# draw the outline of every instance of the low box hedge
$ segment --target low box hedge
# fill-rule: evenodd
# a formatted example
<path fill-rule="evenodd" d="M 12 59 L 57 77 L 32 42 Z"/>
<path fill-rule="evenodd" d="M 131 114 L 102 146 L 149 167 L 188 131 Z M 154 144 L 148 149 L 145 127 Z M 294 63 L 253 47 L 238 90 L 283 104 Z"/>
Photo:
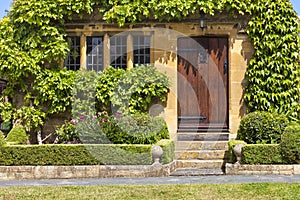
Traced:
<path fill-rule="evenodd" d="M 121 144 L 78 144 L 74 145 L 58 144 L 53 145 L 18 145 L 4 146 L 0 153 L 0 165 L 10 166 L 29 165 L 101 165 L 152 165 L 152 145 L 143 145 Z M 162 162 L 164 164 L 172 161 L 174 157 L 174 149 L 172 140 L 164 140 L 158 144 L 163 148 L 164 152 Z"/>
<path fill-rule="evenodd" d="M 163 154 L 160 161 L 161 164 L 165 164 L 169 163 L 173 161 L 175 156 L 175 142 L 172 140 L 168 139 L 164 139 L 157 142 L 159 143 L 155 144 L 159 146 L 163 149 Z"/>
<path fill-rule="evenodd" d="M 248 144 L 242 147 L 242 163 L 245 164 L 283 164 L 283 160 L 281 155 L 280 146 L 279 144 Z"/>

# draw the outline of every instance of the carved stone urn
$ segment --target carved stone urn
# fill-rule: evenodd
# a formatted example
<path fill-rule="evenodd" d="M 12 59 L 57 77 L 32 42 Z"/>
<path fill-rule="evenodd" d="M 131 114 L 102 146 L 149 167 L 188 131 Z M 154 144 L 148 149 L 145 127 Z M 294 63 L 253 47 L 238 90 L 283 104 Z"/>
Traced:
<path fill-rule="evenodd" d="M 154 163 L 152 164 L 160 164 L 160 162 L 159 162 L 161 157 L 163 153 L 163 149 L 159 146 L 158 145 L 154 145 L 153 147 L 152 145 L 152 156 Z"/>
<path fill-rule="evenodd" d="M 237 165 L 241 164 L 242 154 L 242 147 L 245 145 L 243 144 L 237 144 L 233 149 L 235 155 L 237 159 L 237 162 L 234 164 L 239 164 Z"/>

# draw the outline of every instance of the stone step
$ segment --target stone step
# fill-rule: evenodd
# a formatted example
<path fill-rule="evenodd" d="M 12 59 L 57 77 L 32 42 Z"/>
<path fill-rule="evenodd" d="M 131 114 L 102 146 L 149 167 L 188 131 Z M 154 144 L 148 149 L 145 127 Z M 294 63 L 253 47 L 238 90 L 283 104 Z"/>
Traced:
<path fill-rule="evenodd" d="M 199 160 L 195 159 L 193 160 L 176 160 L 176 168 L 189 168 L 206 169 L 224 169 L 226 164 L 227 160 L 217 159 L 219 160 Z"/>
<path fill-rule="evenodd" d="M 190 132 L 192 133 L 186 132 L 182 132 L 184 133 L 178 133 L 177 137 L 177 141 L 228 141 L 229 139 L 229 133 L 200 133 Z"/>
<path fill-rule="evenodd" d="M 228 150 L 228 141 L 176 141 L 175 148 L 176 151 L 185 150 L 185 151 L 194 150 Z"/>
<path fill-rule="evenodd" d="M 208 129 L 202 129 L 197 127 L 193 128 L 187 127 L 179 127 L 177 131 L 177 132 L 181 133 L 179 132 L 192 132 L 196 133 L 211 132 L 222 132 L 226 133 L 229 131 L 226 129 L 221 129 L 223 128 L 218 129 L 214 128 Z"/>
<path fill-rule="evenodd" d="M 229 157 L 229 152 L 226 150 L 192 150 L 188 151 L 175 151 L 175 157 L 176 159 L 185 160 L 194 159 L 207 160 L 224 159 L 225 159 Z"/>
<path fill-rule="evenodd" d="M 217 175 L 225 175 L 224 171 L 221 169 L 206 169 L 188 168 L 179 168 L 170 174 L 170 176 L 200 176 Z"/>

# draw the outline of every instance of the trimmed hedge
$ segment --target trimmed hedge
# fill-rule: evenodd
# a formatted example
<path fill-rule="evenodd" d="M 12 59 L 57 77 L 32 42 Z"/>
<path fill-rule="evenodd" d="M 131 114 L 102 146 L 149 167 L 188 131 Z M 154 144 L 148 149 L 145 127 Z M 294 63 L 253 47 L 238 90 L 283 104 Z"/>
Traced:
<path fill-rule="evenodd" d="M 160 146 L 163 150 L 163 154 L 160 161 L 161 164 L 165 164 L 169 163 L 173 161 L 175 156 L 175 144 L 174 140 L 167 139 L 163 139 L 163 140 L 158 141 L 156 145 Z"/>
<path fill-rule="evenodd" d="M 38 165 L 89 165 L 152 165 L 152 145 L 148 145 L 106 144 L 82 145 L 83 144 L 74 145 L 56 144 L 54 145 L 18 145 L 4 146 L 2 149 L 0 159 L 0 165 L 12 166 L 29 165 L 37 166 Z M 172 161 L 174 152 L 173 140 L 165 140 L 159 143 L 164 150 L 162 162 L 164 164 Z"/>
<path fill-rule="evenodd" d="M 245 164 L 283 164 L 283 160 L 281 154 L 280 145 L 278 144 L 249 144 L 242 147 L 242 163 Z"/>
<path fill-rule="evenodd" d="M 298 124 L 292 124 L 286 128 L 282 136 L 280 145 L 281 149 L 282 156 L 284 160 L 285 163 L 294 164 L 300 164 L 300 125 Z"/>
<path fill-rule="evenodd" d="M 242 118 L 239 127 L 237 135 L 237 140 L 242 140 L 250 144 L 276 144 L 280 143 L 281 136 L 289 122 L 286 116 L 275 113 L 271 113 L 263 111 L 257 111 L 250 113 Z"/>
<path fill-rule="evenodd" d="M 246 145 L 247 143 L 241 140 L 231 140 L 228 142 L 229 150 L 229 163 L 235 163 L 237 160 L 233 150 L 236 145 L 238 144 L 242 144 Z"/>

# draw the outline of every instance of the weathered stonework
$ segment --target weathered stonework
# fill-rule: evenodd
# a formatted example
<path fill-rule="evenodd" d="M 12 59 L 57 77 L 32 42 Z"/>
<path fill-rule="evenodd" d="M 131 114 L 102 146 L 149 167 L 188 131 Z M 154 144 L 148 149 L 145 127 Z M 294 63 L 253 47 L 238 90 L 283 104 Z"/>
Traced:
<path fill-rule="evenodd" d="M 226 175 L 287 175 L 300 174 L 300 165 L 242 165 L 226 163 Z"/>
<path fill-rule="evenodd" d="M 82 166 L 0 166 L 0 180 L 13 180 L 36 179 L 59 179 L 102 178 L 107 178 L 126 177 L 130 178 L 155 177 L 163 177 L 168 176 L 178 168 L 187 167 L 182 165 L 181 161 L 174 161 L 165 165 L 153 164 L 155 165 L 104 165 Z M 296 175 L 300 175 L 300 165 L 237 165 L 226 163 L 226 175 Z"/>
<path fill-rule="evenodd" d="M 81 166 L 0 166 L 0 180 L 10 180 L 33 179 L 60 179 L 83 178 L 102 178 L 125 177 L 158 177 L 169 176 L 171 172 L 175 171 L 175 161 L 165 165 L 153 164 L 155 165 L 103 165 Z"/>

